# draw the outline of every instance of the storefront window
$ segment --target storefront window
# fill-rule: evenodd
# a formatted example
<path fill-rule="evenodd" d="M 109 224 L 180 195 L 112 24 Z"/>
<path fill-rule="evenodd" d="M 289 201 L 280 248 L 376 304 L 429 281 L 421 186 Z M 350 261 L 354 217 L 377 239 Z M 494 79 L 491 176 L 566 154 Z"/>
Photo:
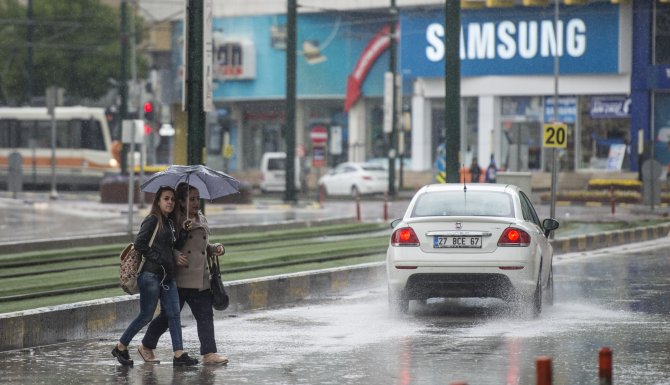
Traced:
<path fill-rule="evenodd" d="M 542 168 L 542 144 L 541 97 L 501 97 L 501 115 L 502 133 L 501 148 L 502 160 L 501 164 L 502 168 L 511 171 L 519 171 L 538 170 Z"/>
<path fill-rule="evenodd" d="M 670 4 L 657 2 L 654 2 L 656 8 L 655 17 L 655 28 L 654 32 L 655 36 L 654 42 L 655 64 L 670 64 Z"/>
<path fill-rule="evenodd" d="M 612 158 L 621 146 L 628 146 L 630 139 L 630 116 L 628 112 L 629 99 L 622 95 L 613 95 L 611 96 L 588 96 L 580 97 L 579 105 L 581 129 L 580 138 L 580 147 L 577 169 L 588 169 L 615 170 L 627 167 L 623 162 L 628 162 L 627 158 L 614 163 Z"/>

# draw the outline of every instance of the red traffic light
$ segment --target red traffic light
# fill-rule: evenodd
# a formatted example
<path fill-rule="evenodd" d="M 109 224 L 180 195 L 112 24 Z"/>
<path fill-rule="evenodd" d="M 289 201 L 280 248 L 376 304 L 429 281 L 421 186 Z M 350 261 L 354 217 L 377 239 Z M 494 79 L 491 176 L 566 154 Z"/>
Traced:
<path fill-rule="evenodd" d="M 153 112 L 153 106 L 151 102 L 145 102 L 143 108 L 145 113 L 149 113 Z"/>

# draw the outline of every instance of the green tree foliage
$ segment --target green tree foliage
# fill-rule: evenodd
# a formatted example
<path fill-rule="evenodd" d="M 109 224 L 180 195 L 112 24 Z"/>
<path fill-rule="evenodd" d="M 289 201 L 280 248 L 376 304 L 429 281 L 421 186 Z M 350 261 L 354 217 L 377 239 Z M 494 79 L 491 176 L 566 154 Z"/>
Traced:
<path fill-rule="evenodd" d="M 33 53 L 32 90 L 33 97 L 43 95 L 47 87 L 53 85 L 64 88 L 68 98 L 76 100 L 85 98 L 97 99 L 105 95 L 112 86 L 111 80 L 119 80 L 121 63 L 120 54 L 121 33 L 120 28 L 120 9 L 104 4 L 99 0 L 32 0 L 33 8 L 32 23 L 33 27 L 32 40 Z M 17 0 L 0 0 L 0 104 L 23 104 L 26 100 L 29 71 L 27 69 L 28 47 L 28 22 L 26 1 L 21 3 Z M 136 28 L 136 42 L 141 39 L 141 28 Z M 147 67 L 141 62 L 140 71 Z M 138 26 L 141 20 L 136 20 Z"/>

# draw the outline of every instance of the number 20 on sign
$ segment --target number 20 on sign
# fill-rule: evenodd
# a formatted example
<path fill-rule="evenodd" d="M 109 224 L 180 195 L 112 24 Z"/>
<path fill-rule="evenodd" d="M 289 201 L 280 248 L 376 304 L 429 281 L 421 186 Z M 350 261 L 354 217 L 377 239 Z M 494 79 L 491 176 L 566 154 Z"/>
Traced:
<path fill-rule="evenodd" d="M 550 123 L 544 124 L 544 147 L 565 148 L 567 147 L 567 126 L 566 124 L 554 122 L 555 123 Z"/>

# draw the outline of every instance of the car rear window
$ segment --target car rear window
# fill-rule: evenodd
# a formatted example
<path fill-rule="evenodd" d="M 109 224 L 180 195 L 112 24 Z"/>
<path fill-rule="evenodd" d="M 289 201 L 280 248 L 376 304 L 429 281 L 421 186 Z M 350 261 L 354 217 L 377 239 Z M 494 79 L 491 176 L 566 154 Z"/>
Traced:
<path fill-rule="evenodd" d="M 270 158 L 268 161 L 268 170 L 284 170 L 285 168 L 285 158 Z"/>
<path fill-rule="evenodd" d="M 418 197 L 412 213 L 412 217 L 439 216 L 482 216 L 509 217 L 513 216 L 513 203 L 509 194 L 500 192 L 478 191 L 443 191 L 439 192 L 428 192 L 423 194 Z"/>

